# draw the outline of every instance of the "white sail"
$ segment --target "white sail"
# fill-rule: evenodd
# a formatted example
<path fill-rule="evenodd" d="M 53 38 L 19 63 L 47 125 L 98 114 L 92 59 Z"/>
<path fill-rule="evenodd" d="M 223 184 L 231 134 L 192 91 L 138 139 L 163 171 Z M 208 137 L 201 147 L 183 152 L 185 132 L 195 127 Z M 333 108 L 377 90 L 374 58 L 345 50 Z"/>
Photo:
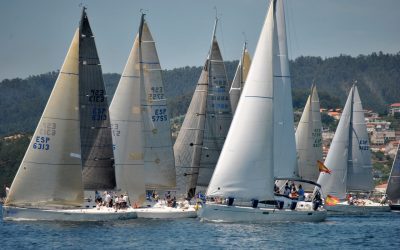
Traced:
<path fill-rule="evenodd" d="M 9 205 L 36 206 L 40 207 L 63 206 L 79 206 L 83 204 L 83 189 L 80 153 L 79 103 L 79 31 L 77 29 L 68 52 L 52 92 L 22 162 L 11 186 L 10 192 L 5 203 Z"/>
<path fill-rule="evenodd" d="M 144 153 L 145 181 L 147 189 L 171 189 L 176 187 L 176 180 L 175 165 L 171 136 L 169 113 L 162 76 L 161 68 L 154 41 L 151 34 L 146 21 L 143 22 L 141 41 L 141 55 L 142 59 L 140 65 L 143 70 L 143 75 L 145 95 L 142 98 L 142 104 L 144 127 L 145 149 Z"/>
<path fill-rule="evenodd" d="M 186 116 L 174 146 L 175 161 L 177 177 L 178 195 L 183 196 L 193 197 L 197 190 L 204 191 L 208 185 L 214 170 L 228 131 L 231 122 L 232 116 L 229 98 L 229 84 L 228 86 L 225 67 L 215 34 L 218 18 L 215 23 L 210 50 Z"/>
<path fill-rule="evenodd" d="M 371 191 L 374 189 L 372 171 L 371 154 L 369 144 L 369 139 L 365 121 L 364 112 L 357 87 L 354 86 L 352 115 L 351 132 L 351 150 L 349 153 L 349 158 L 347 172 L 348 179 L 347 180 L 347 191 Z"/>
<path fill-rule="evenodd" d="M 353 191 L 372 191 L 372 173 L 371 158 L 369 150 L 369 145 L 364 116 L 358 92 L 357 87 L 353 85 L 348 97 L 329 151 L 324 164 L 331 170 L 331 174 L 321 173 L 317 182 L 322 185 L 324 191 L 324 195 L 333 195 L 341 199 L 345 199 L 346 192 Z"/>
<path fill-rule="evenodd" d="M 235 75 L 232 82 L 231 87 L 229 92 L 231 105 L 232 113 L 234 114 L 236 110 L 238 102 L 240 98 L 245 82 L 247 78 L 248 72 L 251 64 L 251 60 L 250 55 L 246 47 L 246 42 L 243 49 L 242 56 L 237 67 Z"/>
<path fill-rule="evenodd" d="M 294 125 L 293 108 L 291 90 L 291 83 L 287 45 L 284 9 L 283 5 L 283 1 L 276 1 L 274 13 L 275 17 L 275 22 L 274 39 L 273 43 L 274 47 L 273 71 L 274 81 L 274 136 L 274 172 L 275 178 L 294 178 L 298 176 L 296 152 L 296 145 L 294 131 Z"/>
<path fill-rule="evenodd" d="M 273 165 L 274 161 L 273 156 L 273 135 L 274 131 L 273 126 L 274 103 L 273 88 L 273 55 L 274 6 L 272 1 L 259 39 L 254 58 L 249 74 L 225 143 L 207 191 L 207 196 L 222 196 L 227 197 L 231 196 L 243 200 L 258 199 L 262 200 L 267 199 L 273 199 L 274 171 Z"/>
<path fill-rule="evenodd" d="M 128 193 L 131 203 L 144 201 L 145 197 L 144 145 L 143 124 L 141 96 L 142 90 L 144 93 L 139 66 L 139 37 L 137 34 L 127 62 L 116 90 L 110 108 L 110 112 L 114 147 L 116 179 L 117 189 Z"/>
<path fill-rule="evenodd" d="M 322 149 L 322 126 L 318 93 L 315 85 L 313 85 L 311 89 L 311 93 L 308 98 L 299 123 L 296 132 L 296 144 L 298 155 L 298 159 L 299 177 L 306 180 L 316 181 L 318 180 L 319 172 L 317 165 L 317 160 L 322 161 L 323 156 Z M 307 186 L 306 191 L 311 191 L 315 188 Z"/>

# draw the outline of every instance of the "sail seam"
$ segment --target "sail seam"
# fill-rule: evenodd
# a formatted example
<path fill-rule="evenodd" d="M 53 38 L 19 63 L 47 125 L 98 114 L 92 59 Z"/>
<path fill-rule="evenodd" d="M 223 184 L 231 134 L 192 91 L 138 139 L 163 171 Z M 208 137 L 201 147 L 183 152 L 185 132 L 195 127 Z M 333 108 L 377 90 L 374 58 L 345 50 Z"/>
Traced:
<path fill-rule="evenodd" d="M 64 74 L 71 75 L 79 76 L 79 73 L 66 72 L 60 71 L 60 74 Z"/>
<path fill-rule="evenodd" d="M 256 98 L 269 99 L 273 99 L 273 97 L 259 96 L 244 96 L 247 98 Z"/>
<path fill-rule="evenodd" d="M 82 164 L 71 164 L 63 163 L 65 164 L 57 163 L 46 163 L 42 162 L 26 161 L 22 161 L 25 163 L 39 164 L 50 165 L 79 165 L 79 166 Z"/>
<path fill-rule="evenodd" d="M 142 61 L 138 63 L 142 64 L 159 64 L 159 62 L 148 62 L 147 62 Z"/>
<path fill-rule="evenodd" d="M 59 120 L 63 120 L 68 121 L 66 120 L 75 121 L 79 121 L 79 119 L 72 119 L 62 118 L 50 117 L 44 116 L 41 118 L 52 119 Z"/>
<path fill-rule="evenodd" d="M 121 77 L 132 78 L 140 78 L 140 76 L 132 76 L 134 75 L 130 76 L 128 75 L 124 75 Z"/>
<path fill-rule="evenodd" d="M 274 77 L 279 78 L 277 77 L 287 78 L 291 78 L 290 74 L 289 76 L 281 75 L 274 75 Z"/>

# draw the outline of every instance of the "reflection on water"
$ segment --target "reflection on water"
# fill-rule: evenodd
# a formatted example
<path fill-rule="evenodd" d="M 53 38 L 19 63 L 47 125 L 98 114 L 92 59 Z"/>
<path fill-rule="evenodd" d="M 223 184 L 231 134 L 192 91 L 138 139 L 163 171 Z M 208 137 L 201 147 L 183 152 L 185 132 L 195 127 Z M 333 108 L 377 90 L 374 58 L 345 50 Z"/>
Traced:
<path fill-rule="evenodd" d="M 1 249 L 42 248 L 67 248 L 74 249 L 79 248 L 88 249 L 111 248 L 115 249 L 124 248 L 179 249 L 221 249 L 225 248 L 284 249 L 308 249 L 369 248 L 400 249 L 400 213 L 383 213 L 369 216 L 339 216 L 329 217 L 324 223 L 292 223 L 244 224 L 204 223 L 196 219 L 164 220 L 152 220 L 140 219 L 124 221 L 93 223 L 27 222 L 6 222 L 0 221 Z"/>

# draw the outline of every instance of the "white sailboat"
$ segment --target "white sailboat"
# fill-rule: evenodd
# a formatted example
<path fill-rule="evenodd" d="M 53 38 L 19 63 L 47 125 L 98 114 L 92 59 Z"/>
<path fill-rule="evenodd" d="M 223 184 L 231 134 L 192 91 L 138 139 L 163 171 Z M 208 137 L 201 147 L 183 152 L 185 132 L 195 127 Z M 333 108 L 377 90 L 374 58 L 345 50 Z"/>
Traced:
<path fill-rule="evenodd" d="M 387 198 L 389 201 L 390 208 L 393 210 L 400 210 L 400 145 L 399 143 L 394 161 L 392 167 L 387 186 L 386 192 Z"/>
<path fill-rule="evenodd" d="M 84 203 L 84 190 L 103 189 L 113 189 L 115 185 L 111 134 L 107 100 L 102 75 L 101 68 L 94 41 L 94 37 L 90 27 L 85 8 L 83 8 L 80 25 L 75 34 L 56 82 L 32 139 L 12 184 L 3 209 L 3 219 L 8 220 L 49 220 L 72 221 L 98 221 L 137 218 L 136 212 L 126 210 L 115 211 L 111 208 L 82 208 Z"/>
<path fill-rule="evenodd" d="M 207 197 L 215 201 L 204 204 L 199 213 L 199 217 L 207 221 L 238 222 L 300 221 L 323 221 L 326 217 L 326 211 L 317 203 L 312 207 L 306 205 L 304 201 L 299 201 L 296 207 L 289 209 L 281 207 L 277 208 L 274 192 L 275 177 L 289 178 L 296 175 L 296 151 L 294 139 L 293 113 L 292 108 L 290 76 L 288 64 L 283 2 L 274 0 L 270 2 L 264 25 L 262 29 L 252 64 L 230 129 L 215 170 L 207 190 Z M 227 205 L 216 201 L 227 199 Z"/>
<path fill-rule="evenodd" d="M 177 179 L 177 193 L 180 199 L 186 198 L 190 199 L 194 197 L 196 193 L 200 192 L 204 193 L 209 183 L 227 135 L 232 118 L 231 108 L 229 98 L 229 86 L 227 79 L 225 67 L 216 36 L 216 31 L 218 19 L 216 19 L 214 27 L 210 49 L 190 104 L 183 123 L 174 146 L 174 150 Z"/>
<path fill-rule="evenodd" d="M 320 104 L 316 86 L 314 83 L 311 88 L 311 92 L 308 98 L 295 134 L 296 140 L 296 145 L 298 157 L 298 174 L 301 179 L 309 180 L 315 182 L 318 180 L 319 172 L 317 165 L 317 161 L 323 161 L 322 142 L 322 126 L 320 110 Z M 304 190 L 307 192 L 313 192 L 314 187 L 310 185 L 303 185 Z"/>
<path fill-rule="evenodd" d="M 229 93 L 232 112 L 234 114 L 236 110 L 245 82 L 247 78 L 248 72 L 251 64 L 251 60 L 250 55 L 247 49 L 247 43 L 245 42 L 244 44 L 241 58 L 237 67 L 235 75 L 233 79 Z"/>
<path fill-rule="evenodd" d="M 110 107 L 113 137 L 115 149 L 115 164 L 118 189 L 127 191 L 133 205 L 140 208 L 134 209 L 140 218 L 172 218 L 197 217 L 196 211 L 192 208 L 177 208 L 169 207 L 164 203 L 153 204 L 149 207 L 144 207 L 146 190 L 172 190 L 176 187 L 174 158 L 171 138 L 170 123 L 161 69 L 155 45 L 144 15 L 142 14 L 139 30 L 134 42 L 133 46 Z"/>
<path fill-rule="evenodd" d="M 357 86 L 353 85 L 351 89 L 344 108 L 327 156 L 324 164 L 331 170 L 331 174 L 321 172 L 317 182 L 322 186 L 326 198 L 329 195 L 336 197 L 340 202 L 336 204 L 324 204 L 329 212 L 343 213 L 348 214 L 363 214 L 371 212 L 382 212 L 390 210 L 389 206 L 374 202 L 368 199 L 367 194 L 373 190 L 373 183 L 371 157 L 369 145 L 369 140 L 362 105 L 358 91 Z M 358 202 L 349 200 L 347 195 L 355 196 L 364 193 L 366 197 L 361 197 Z"/>

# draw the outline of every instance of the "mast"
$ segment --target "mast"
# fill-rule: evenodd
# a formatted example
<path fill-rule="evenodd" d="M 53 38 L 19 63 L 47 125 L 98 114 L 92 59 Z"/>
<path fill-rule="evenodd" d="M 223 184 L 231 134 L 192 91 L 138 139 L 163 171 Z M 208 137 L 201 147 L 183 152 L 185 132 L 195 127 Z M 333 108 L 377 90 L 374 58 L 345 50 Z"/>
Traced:
<path fill-rule="evenodd" d="M 291 79 L 287 43 L 284 7 L 283 1 L 278 1 L 274 0 L 273 5 L 274 25 L 273 29 L 274 35 L 274 43 L 273 41 L 274 51 L 273 68 L 274 84 L 273 88 L 274 94 L 274 154 L 274 174 L 276 179 L 284 179 L 297 178 L 298 174 L 298 170 L 296 152 L 296 144 L 294 130 L 294 124 Z"/>
<path fill-rule="evenodd" d="M 369 192 L 373 190 L 373 180 L 372 171 L 371 154 L 369 144 L 369 139 L 365 121 L 364 112 L 356 83 L 352 87 L 352 109 L 349 132 L 351 136 L 349 140 L 349 157 L 350 155 L 347 171 L 347 192 L 354 191 Z"/>
<path fill-rule="evenodd" d="M 244 84 L 244 80 L 243 80 L 245 72 L 244 73 L 244 69 L 243 65 L 245 60 L 245 55 L 247 44 L 247 43 L 245 40 L 243 48 L 241 61 L 242 63 L 238 62 L 240 63 L 240 72 L 241 70 L 240 79 L 240 88 L 242 91 Z"/>
<path fill-rule="evenodd" d="M 207 196 L 232 197 L 238 200 L 249 201 L 252 199 L 265 200 L 270 200 L 274 199 L 273 189 L 274 181 L 273 137 L 274 129 L 274 107 L 275 103 L 274 92 L 274 73 L 273 64 L 274 50 L 274 2 L 271 0 L 267 13 L 247 80 L 229 131 L 215 170 L 207 190 Z M 264 115 L 259 115 L 261 110 Z"/>
<path fill-rule="evenodd" d="M 316 167 L 317 160 L 322 160 L 322 139 L 321 135 L 322 125 L 321 120 L 319 100 L 315 82 L 313 82 L 310 93 L 305 106 L 295 134 L 296 140 L 296 145 L 298 157 L 298 169 L 299 177 L 306 180 L 317 181 L 319 173 L 317 166 Z M 303 187 L 306 191 L 314 191 L 314 186 L 305 184 Z"/>
<path fill-rule="evenodd" d="M 349 141 L 348 148 L 348 155 L 347 159 L 348 163 L 347 168 L 347 174 L 349 177 L 349 171 L 353 164 L 352 147 L 353 147 L 352 143 L 353 139 L 352 140 L 353 132 L 353 125 L 354 121 L 353 121 L 354 97 L 354 93 L 356 80 L 351 89 L 351 97 L 350 116 L 350 120 L 349 124 L 348 133 L 349 138 L 348 141 Z M 346 194 L 349 190 L 348 189 L 348 183 L 346 183 Z"/>
<path fill-rule="evenodd" d="M 245 40 L 241 56 L 241 60 L 240 58 L 235 74 L 235 75 L 232 81 L 229 93 L 232 112 L 234 114 L 236 110 L 241 94 L 243 90 L 249 69 L 251 62 L 250 56 L 248 52 L 247 51 L 247 43 Z"/>

